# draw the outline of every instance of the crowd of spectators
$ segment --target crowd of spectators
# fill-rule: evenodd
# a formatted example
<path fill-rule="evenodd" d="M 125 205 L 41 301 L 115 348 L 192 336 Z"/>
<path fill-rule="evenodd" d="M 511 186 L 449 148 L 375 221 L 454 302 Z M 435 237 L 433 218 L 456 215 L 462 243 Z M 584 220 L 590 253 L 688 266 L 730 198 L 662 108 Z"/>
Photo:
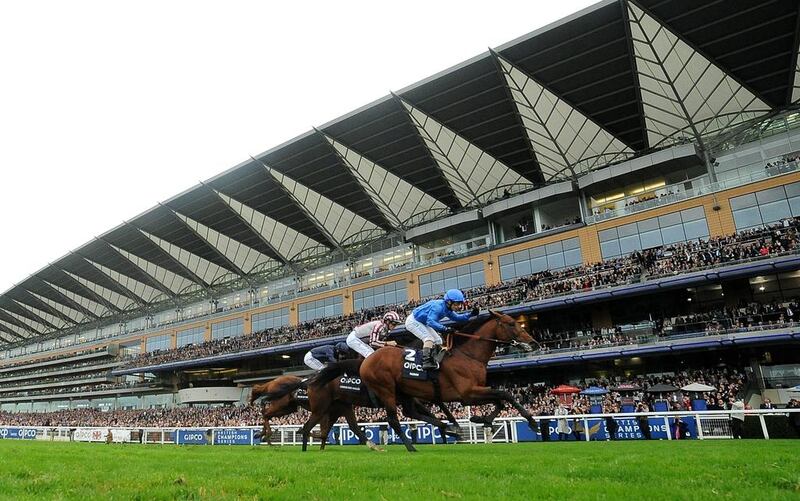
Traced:
<path fill-rule="evenodd" d="M 484 309 L 534 301 L 552 296 L 628 284 L 647 278 L 690 271 L 745 259 L 772 256 L 796 249 L 799 242 L 798 229 L 800 219 L 787 219 L 768 227 L 743 231 L 731 236 L 681 243 L 635 252 L 628 256 L 607 260 L 597 264 L 577 266 L 555 271 L 548 270 L 490 286 L 482 286 L 464 290 L 470 302 Z M 386 305 L 344 316 L 325 318 L 292 327 L 282 327 L 231 338 L 219 339 L 200 344 L 142 354 L 126 363 L 127 367 L 142 367 L 169 362 L 244 351 L 305 340 L 347 334 L 355 325 L 378 316 L 391 309 L 407 315 L 419 302 L 412 301 L 399 305 Z M 613 336 L 596 339 L 596 343 L 607 344 L 618 342 Z"/>
<path fill-rule="evenodd" d="M 17 413 L 0 412 L 0 425 L 17 426 L 67 426 L 175 427 L 261 426 L 261 409 L 257 404 L 227 407 L 182 407 L 107 411 L 85 408 L 51 412 Z M 572 382 L 578 389 L 593 386 L 610 389 L 624 383 L 640 387 L 636 392 L 623 394 L 611 390 L 602 399 L 603 409 L 619 411 L 624 398 L 632 399 L 635 404 L 642 404 L 646 408 L 652 408 L 655 399 L 662 396 L 646 392 L 649 387 L 661 383 L 669 384 L 680 388 L 695 382 L 709 385 L 717 390 L 703 394 L 709 409 L 731 409 L 734 401 L 742 396 L 745 380 L 744 372 L 726 367 L 610 380 L 604 379 L 590 379 Z M 532 415 L 554 415 L 557 408 L 565 402 L 551 392 L 553 386 L 516 382 L 496 386 L 510 392 Z M 456 418 L 463 419 L 490 412 L 493 406 L 478 406 L 466 407 L 459 404 L 451 404 L 450 408 Z M 669 403 L 671 410 L 691 410 L 690 396 L 679 392 L 663 395 Z M 386 420 L 383 409 L 357 408 L 357 416 L 360 422 L 373 422 Z M 589 413 L 591 404 L 589 398 L 577 394 L 567 406 L 573 414 Z M 297 425 L 304 423 L 309 414 L 302 410 L 294 414 L 271 420 L 272 425 L 290 424 Z M 504 417 L 518 416 L 515 410 L 503 410 L 499 416 Z"/>

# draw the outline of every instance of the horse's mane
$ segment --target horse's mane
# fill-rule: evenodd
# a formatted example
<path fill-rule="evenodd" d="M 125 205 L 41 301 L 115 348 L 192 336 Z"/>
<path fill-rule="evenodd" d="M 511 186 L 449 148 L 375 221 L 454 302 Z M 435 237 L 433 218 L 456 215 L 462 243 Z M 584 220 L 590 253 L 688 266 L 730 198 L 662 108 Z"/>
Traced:
<path fill-rule="evenodd" d="M 488 316 L 479 316 L 472 319 L 465 324 L 456 328 L 456 332 L 461 332 L 467 334 L 474 334 L 488 321 L 493 317 L 490 315 Z M 470 339 L 462 336 L 453 335 L 453 346 L 459 346 Z"/>
<path fill-rule="evenodd" d="M 483 326 L 491 318 L 491 315 L 487 316 L 479 316 L 474 318 L 470 320 L 465 324 L 457 329 L 458 331 L 469 334 L 475 334 L 479 328 Z"/>

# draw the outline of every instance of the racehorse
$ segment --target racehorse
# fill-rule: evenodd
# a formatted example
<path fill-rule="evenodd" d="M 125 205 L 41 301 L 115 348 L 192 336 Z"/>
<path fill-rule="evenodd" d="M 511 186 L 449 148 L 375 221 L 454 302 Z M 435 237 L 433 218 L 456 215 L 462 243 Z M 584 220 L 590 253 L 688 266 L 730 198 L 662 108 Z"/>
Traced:
<path fill-rule="evenodd" d="M 270 405 L 264 405 L 262 409 L 262 415 L 264 422 L 260 435 L 270 446 L 272 433 L 270 425 L 270 419 L 289 415 L 295 413 L 300 407 L 310 411 L 312 398 L 310 394 L 308 399 L 298 399 L 295 392 L 305 387 L 306 380 L 295 376 L 280 376 L 275 379 L 266 383 L 253 386 L 250 399 L 251 404 L 262 399 L 268 401 Z M 326 413 L 320 421 L 321 427 L 321 451 L 325 448 L 329 431 L 339 418 L 344 416 L 351 430 L 356 434 L 361 444 L 365 444 L 371 449 L 377 449 L 376 445 L 366 437 L 362 429 L 358 427 L 353 407 L 353 403 L 349 402 L 347 396 L 338 391 L 338 384 L 331 383 L 324 391 L 315 392 L 315 396 L 324 397 Z"/>
<path fill-rule="evenodd" d="M 261 395 L 272 402 L 269 409 L 264 410 L 265 424 L 263 433 L 268 435 L 269 429 L 266 419 L 268 415 L 274 417 L 287 415 L 296 411 L 298 405 L 310 411 L 311 415 L 301 430 L 302 438 L 302 450 L 306 452 L 309 437 L 312 429 L 319 423 L 321 430 L 321 450 L 324 450 L 329 432 L 340 416 L 344 416 L 350 429 L 356 434 L 362 444 L 366 444 L 370 449 L 380 450 L 374 443 L 368 440 L 362 429 L 358 427 L 353 406 L 379 408 L 383 406 L 365 392 L 353 392 L 343 391 L 340 387 L 340 379 L 331 376 L 324 384 L 312 384 L 306 385 L 306 381 L 292 376 L 284 376 L 273 381 L 274 385 L 267 390 L 259 389 L 259 396 L 251 397 L 251 401 L 256 400 Z M 415 399 L 401 395 L 400 402 L 406 415 L 411 418 L 431 423 L 439 427 L 442 439 L 446 443 L 446 435 L 456 435 L 455 431 L 439 420 L 423 405 Z M 337 374 L 358 374 L 362 359 L 354 359 L 327 365 L 335 365 Z M 304 386 L 308 388 L 308 403 L 297 400 L 293 393 Z M 439 404 L 451 424 L 456 425 L 456 419 L 445 405 Z M 330 372 L 325 367 L 318 375 L 324 377 Z M 272 408 L 276 403 L 280 403 L 278 408 Z"/>
<path fill-rule="evenodd" d="M 490 425 L 507 403 L 511 404 L 527 421 L 531 430 L 538 431 L 538 425 L 528 412 L 506 391 L 493 389 L 486 386 L 487 363 L 493 355 L 498 344 L 516 345 L 527 351 L 533 350 L 528 343 L 535 341 L 521 328 L 512 317 L 498 312 L 490 311 L 490 317 L 474 319 L 460 332 L 453 334 L 460 339 L 441 363 L 438 376 L 438 390 L 431 381 L 412 380 L 402 377 L 406 353 L 402 348 L 385 347 L 378 350 L 364 361 L 360 368 L 360 376 L 366 385 L 382 403 L 386 410 L 388 423 L 401 438 L 408 451 L 416 450 L 409 439 L 401 432 L 396 405 L 409 397 L 431 402 L 460 402 L 466 405 L 494 404 L 495 408 L 489 416 L 475 417 L 472 421 Z M 310 385 L 310 389 L 327 383 L 338 372 L 339 364 L 329 364 Z"/>

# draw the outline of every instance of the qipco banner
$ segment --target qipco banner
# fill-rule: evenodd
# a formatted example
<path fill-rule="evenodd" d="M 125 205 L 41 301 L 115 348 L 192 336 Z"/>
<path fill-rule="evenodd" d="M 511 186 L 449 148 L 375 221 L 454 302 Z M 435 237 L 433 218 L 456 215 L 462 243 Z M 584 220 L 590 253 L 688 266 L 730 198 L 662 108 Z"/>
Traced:
<path fill-rule="evenodd" d="M 36 439 L 37 434 L 37 430 L 30 428 L 2 427 L 0 430 L 0 439 L 14 439 L 31 440 Z"/>
<path fill-rule="evenodd" d="M 209 443 L 207 434 L 205 430 L 195 429 L 181 429 L 176 431 L 176 444 L 183 445 L 206 445 Z"/>
<path fill-rule="evenodd" d="M 213 444 L 216 445 L 253 445 L 253 430 L 249 429 L 218 429 L 214 431 Z"/>
<path fill-rule="evenodd" d="M 432 444 L 434 439 L 438 445 L 442 443 L 441 435 L 438 428 L 427 424 L 415 426 L 402 424 L 401 427 L 403 434 L 411 441 L 418 444 Z M 359 445 L 359 440 L 355 433 L 346 425 L 337 425 L 331 431 L 328 436 L 328 443 L 346 445 Z M 380 443 L 380 434 L 381 426 L 375 425 L 368 425 L 362 427 L 367 438 L 376 443 Z M 403 444 L 401 439 L 388 425 L 383 426 L 387 433 L 388 444 Z M 457 440 L 453 437 L 447 436 L 448 443 L 453 443 Z"/>

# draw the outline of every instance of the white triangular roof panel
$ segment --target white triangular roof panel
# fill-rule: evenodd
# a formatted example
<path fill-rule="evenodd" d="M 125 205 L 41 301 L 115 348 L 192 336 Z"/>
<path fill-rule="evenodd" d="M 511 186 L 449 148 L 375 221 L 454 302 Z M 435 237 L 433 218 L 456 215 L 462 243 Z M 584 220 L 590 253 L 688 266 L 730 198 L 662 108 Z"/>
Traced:
<path fill-rule="evenodd" d="M 551 178 L 568 171 L 574 171 L 578 174 L 631 155 L 633 151 L 625 144 L 582 113 L 571 106 L 534 79 L 506 60 L 499 58 L 503 73 L 542 170 L 546 178 Z"/>
<path fill-rule="evenodd" d="M 401 227 L 414 216 L 438 209 L 443 210 L 447 209 L 446 205 L 408 182 L 350 148 L 332 138 L 324 136 L 334 148 L 359 182 L 388 220 L 393 221 Z M 422 222 L 415 219 L 415 223 Z"/>
<path fill-rule="evenodd" d="M 24 316 L 8 310 L 3 309 L 4 312 L 10 315 L 20 322 L 21 322 L 30 327 L 34 330 L 42 333 L 47 332 L 53 330 L 52 328 L 42 323 L 28 318 Z"/>
<path fill-rule="evenodd" d="M 176 294 L 186 293 L 194 289 L 199 289 L 203 286 L 194 282 L 165 268 L 126 251 L 113 245 L 112 246 L 115 250 L 154 279 Z"/>
<path fill-rule="evenodd" d="M 481 195 L 504 186 L 510 186 L 520 184 L 531 184 L 531 182 L 467 140 L 409 103 L 402 101 L 411 119 L 451 188 L 463 206 L 471 205 Z"/>
<path fill-rule="evenodd" d="M 96 316 L 101 317 L 108 313 L 112 313 L 106 306 L 93 300 L 87 298 L 82 295 L 73 292 L 50 282 L 45 282 L 51 287 Z"/>
<path fill-rule="evenodd" d="M 305 250 L 322 246 L 319 242 L 264 214 L 220 192 L 216 192 L 219 196 L 271 245 L 283 258 L 289 261 Z"/>
<path fill-rule="evenodd" d="M 83 323 L 86 319 L 86 315 L 82 312 L 55 301 L 50 298 L 28 290 L 32 295 L 49 306 L 55 309 L 72 320 L 76 323 Z"/>
<path fill-rule="evenodd" d="M 87 261 L 97 268 L 97 269 L 135 295 L 148 303 L 157 302 L 166 298 L 164 293 L 158 289 L 142 282 L 122 274 L 101 264 L 95 262 L 91 260 L 87 259 Z"/>
<path fill-rule="evenodd" d="M 228 270 L 217 265 L 180 247 L 147 232 L 143 230 L 139 229 L 139 231 L 169 254 L 205 282 L 209 284 L 222 277 L 232 273 Z"/>
<path fill-rule="evenodd" d="M 640 84 L 643 108 L 650 146 L 654 147 L 682 136 L 694 135 L 693 126 L 701 136 L 710 134 L 768 111 L 770 107 L 722 69 L 695 50 L 670 30 L 646 13 L 632 2 L 627 2 L 636 63 Z"/>
<path fill-rule="evenodd" d="M 359 239 L 355 236 L 362 232 L 377 232 L 382 231 L 378 226 L 330 199 L 294 180 L 284 174 L 273 169 L 268 170 L 275 179 L 279 181 L 298 203 L 302 205 L 309 213 L 333 238 L 338 244 L 353 243 Z"/>
<path fill-rule="evenodd" d="M 66 321 L 61 318 L 56 316 L 51 313 L 47 312 L 23 302 L 22 301 L 14 300 L 18 305 L 34 314 L 50 324 L 55 326 L 58 328 L 63 328 L 69 325 Z"/>
<path fill-rule="evenodd" d="M 186 223 L 191 228 L 204 240 L 224 255 L 240 269 L 246 273 L 250 273 L 258 266 L 262 266 L 266 263 L 268 267 L 280 265 L 273 258 L 258 251 L 219 232 L 189 217 L 179 213 L 175 214 Z"/>
<path fill-rule="evenodd" d="M 121 310 L 125 310 L 130 305 L 135 304 L 135 301 L 125 296 L 105 287 L 95 283 L 78 275 L 65 270 L 65 272 L 84 286 L 91 290 L 98 295 Z"/>

